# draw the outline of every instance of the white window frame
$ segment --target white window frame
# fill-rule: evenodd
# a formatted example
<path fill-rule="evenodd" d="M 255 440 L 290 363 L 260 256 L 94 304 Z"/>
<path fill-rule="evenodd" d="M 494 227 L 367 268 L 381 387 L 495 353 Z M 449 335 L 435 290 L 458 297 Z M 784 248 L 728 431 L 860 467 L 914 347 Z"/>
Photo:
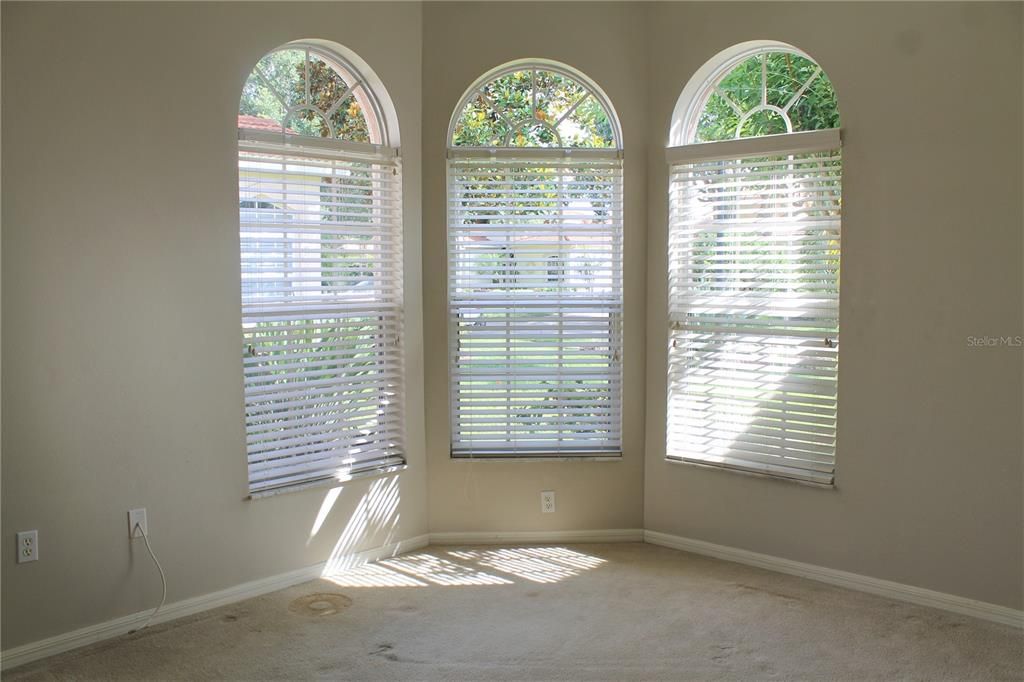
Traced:
<path fill-rule="evenodd" d="M 242 341 L 249 499 L 397 471 L 405 467 L 403 327 L 402 184 L 396 112 L 381 82 L 357 55 L 334 43 L 312 40 L 285 44 L 272 51 L 299 50 L 306 53 L 306 101 L 284 109 L 284 115 L 261 129 L 238 129 L 240 227 L 242 279 Z M 367 124 L 369 143 L 335 138 L 333 126 L 325 139 L 296 133 L 288 128 L 290 117 L 307 108 L 329 121 L 330 114 L 311 105 L 308 81 L 312 55 L 328 64 L 349 86 L 336 100 L 355 94 Z M 350 291 L 346 271 L 355 266 L 369 285 Z M 250 77 L 268 82 L 256 67 Z"/>
<path fill-rule="evenodd" d="M 749 302 L 734 303 L 691 282 L 686 258 L 678 255 L 692 250 L 697 242 L 684 235 L 730 234 L 716 216 L 702 225 L 694 215 L 694 197 L 721 178 L 719 169 L 731 164 L 735 171 L 774 162 L 784 177 L 793 177 L 783 195 L 773 196 L 770 202 L 807 198 L 810 185 L 841 171 L 841 131 L 833 129 L 739 138 L 725 141 L 696 143 L 697 122 L 709 94 L 715 91 L 718 82 L 743 60 L 767 52 L 787 52 L 812 59 L 791 45 L 757 40 L 732 47 L 705 64 L 688 83 L 676 105 L 666 157 L 670 170 L 668 364 L 665 456 L 668 461 L 712 467 L 826 487 L 835 487 L 838 410 L 839 272 L 834 279 L 835 292 L 812 304 L 766 295 L 769 307 L 823 306 L 822 312 L 795 313 L 813 317 L 808 326 L 835 327 L 816 338 L 799 339 L 798 325 L 778 322 L 763 333 L 782 336 L 757 336 L 709 330 L 707 309 L 717 312 L 713 319 L 729 319 L 721 314 L 723 305 L 734 305 L 735 329 L 748 329 Z M 814 357 L 797 372 L 796 382 L 817 371 L 822 382 L 804 390 L 822 401 L 822 415 L 806 416 L 805 408 L 791 404 L 793 390 L 767 380 L 784 362 L 794 362 L 792 354 L 805 352 Z M 726 385 L 733 381 L 766 393 L 766 398 L 736 398 Z M 806 351 L 788 349 L 789 356 L 773 354 L 770 343 L 772 337 L 808 347 Z M 828 231 L 839 241 L 841 220 L 837 211 Z M 786 229 L 810 241 L 809 232 L 800 233 L 802 223 L 791 221 Z M 778 111 L 792 131 L 786 112 L 800 94 Z M 823 201 L 838 210 L 838 199 L 830 194 Z M 740 241 L 723 252 L 746 248 Z M 738 295 L 726 283 L 723 295 Z M 714 191 L 733 192 L 727 183 Z M 827 176 L 814 175 L 822 165 Z M 714 255 L 714 251 L 703 251 L 703 259 Z M 810 80 L 824 74 L 819 67 Z M 759 224 L 770 234 L 770 223 Z M 812 203 L 813 211 L 826 206 Z M 757 358 L 761 365 L 743 358 Z"/>
<path fill-rule="evenodd" d="M 450 121 L 447 183 L 448 271 L 449 362 L 449 388 L 451 425 L 450 456 L 458 460 L 524 461 L 579 460 L 620 460 L 622 452 L 622 267 L 622 157 L 621 131 L 615 111 L 604 92 L 586 76 L 564 65 L 548 60 L 521 60 L 503 65 L 481 76 L 463 95 Z M 453 259 L 459 228 L 453 226 L 453 179 L 463 169 L 475 163 L 483 165 L 520 164 L 524 167 L 576 163 L 582 168 L 602 165 L 615 178 L 611 201 L 614 205 L 609 234 L 614 242 L 612 287 L 617 295 L 617 302 L 609 312 L 608 343 L 614 347 L 609 354 L 609 380 L 612 410 L 611 440 L 600 447 L 569 448 L 546 443 L 539 446 L 476 447 L 462 438 L 458 405 L 460 376 L 465 376 L 458 365 L 460 301 L 454 281 L 457 276 Z M 452 145 L 459 117 L 468 103 L 488 83 L 507 74 L 530 70 L 550 71 L 573 80 L 588 92 L 584 97 L 593 97 L 604 109 L 612 128 L 614 143 L 612 148 L 530 147 L 473 147 Z M 538 123 L 531 119 L 510 121 L 510 134 L 521 126 Z M 556 140 L 562 141 L 555 131 Z"/>

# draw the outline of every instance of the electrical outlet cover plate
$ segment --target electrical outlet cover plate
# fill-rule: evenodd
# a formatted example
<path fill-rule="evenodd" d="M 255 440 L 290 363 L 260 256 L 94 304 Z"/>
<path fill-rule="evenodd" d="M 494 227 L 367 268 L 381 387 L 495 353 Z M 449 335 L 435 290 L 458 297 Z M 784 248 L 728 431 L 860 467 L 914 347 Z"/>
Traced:
<path fill-rule="evenodd" d="M 148 535 L 147 517 L 145 508 L 131 509 L 128 512 L 129 538 L 139 538 L 143 537 L 143 533 Z M 136 523 L 142 530 L 141 534 L 136 528 Z"/>
<path fill-rule="evenodd" d="M 17 544 L 18 550 L 17 559 L 17 563 L 21 563 L 37 561 L 39 557 L 38 548 L 38 533 L 36 530 L 17 532 Z"/>
<path fill-rule="evenodd" d="M 542 507 L 542 513 L 551 513 L 555 512 L 555 491 L 541 491 Z"/>

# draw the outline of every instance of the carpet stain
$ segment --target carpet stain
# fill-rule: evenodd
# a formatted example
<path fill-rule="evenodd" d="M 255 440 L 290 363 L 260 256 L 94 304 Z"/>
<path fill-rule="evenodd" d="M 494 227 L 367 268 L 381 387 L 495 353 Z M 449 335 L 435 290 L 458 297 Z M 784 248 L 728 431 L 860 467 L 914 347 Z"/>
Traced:
<path fill-rule="evenodd" d="M 391 652 L 394 647 L 389 643 L 383 643 L 378 645 L 377 649 L 370 652 L 369 656 L 379 656 L 387 660 L 395 662 L 399 661 L 398 656 Z"/>
<path fill-rule="evenodd" d="M 345 595 L 337 593 L 313 593 L 293 600 L 288 607 L 290 612 L 298 615 L 318 617 L 334 615 L 340 612 L 352 604 L 352 599 Z"/>
<path fill-rule="evenodd" d="M 736 648 L 731 645 L 715 645 L 711 658 L 713 661 L 720 662 L 728 660 L 732 655 Z"/>
<path fill-rule="evenodd" d="M 393 652 L 394 645 L 387 642 L 378 644 L 377 650 L 369 652 L 369 656 L 382 658 L 388 661 L 412 664 L 423 664 L 426 662 L 421 660 L 399 656 Z"/>
<path fill-rule="evenodd" d="M 234 622 L 238 620 L 238 616 L 234 615 L 225 615 L 222 619 L 223 622 Z"/>

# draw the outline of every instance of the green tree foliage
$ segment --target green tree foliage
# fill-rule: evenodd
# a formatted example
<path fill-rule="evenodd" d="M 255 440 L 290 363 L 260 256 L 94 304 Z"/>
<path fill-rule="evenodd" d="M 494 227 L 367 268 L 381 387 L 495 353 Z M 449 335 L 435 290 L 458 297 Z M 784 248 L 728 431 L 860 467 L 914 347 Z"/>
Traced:
<path fill-rule="evenodd" d="M 369 128 L 361 104 L 338 72 L 328 63 L 314 54 L 309 55 L 308 69 L 309 79 L 309 96 L 307 101 L 306 90 L 307 63 L 305 50 L 290 49 L 275 51 L 262 59 L 245 84 L 240 102 L 239 113 L 272 120 L 299 134 L 321 137 L 331 137 L 358 142 L 370 142 Z M 289 109 L 295 110 L 289 119 L 285 120 Z"/>
<path fill-rule="evenodd" d="M 788 132 L 785 119 L 776 109 L 785 110 L 795 132 L 839 127 L 839 112 L 834 90 L 826 75 L 813 61 L 792 53 L 774 52 L 750 57 L 733 68 L 717 85 L 708 98 L 697 124 L 697 140 L 702 142 L 783 133 Z M 738 129 L 743 120 L 742 129 Z"/>
<path fill-rule="evenodd" d="M 452 144 L 456 146 L 571 147 L 613 147 L 615 142 L 611 123 L 603 107 L 583 86 L 567 76 L 550 71 L 529 69 L 505 74 L 481 87 L 465 106 L 456 123 Z"/>

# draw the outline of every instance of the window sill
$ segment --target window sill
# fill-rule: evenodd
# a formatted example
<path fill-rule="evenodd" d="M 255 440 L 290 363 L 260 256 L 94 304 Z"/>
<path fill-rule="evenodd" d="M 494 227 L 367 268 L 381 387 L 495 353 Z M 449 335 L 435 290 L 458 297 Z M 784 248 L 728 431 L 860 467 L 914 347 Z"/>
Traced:
<path fill-rule="evenodd" d="M 691 466 L 706 469 L 729 472 L 769 480 L 801 485 L 817 489 L 836 490 L 834 478 L 829 483 L 791 477 L 780 473 L 773 473 L 750 470 L 731 465 L 680 459 L 679 458 L 663 457 L 664 461 L 676 465 Z"/>
<path fill-rule="evenodd" d="M 405 470 L 409 467 L 407 463 L 389 465 L 356 473 L 328 477 L 250 493 L 243 499 L 254 500 L 289 493 L 319 488 L 334 487 L 353 480 L 379 477 Z"/>

